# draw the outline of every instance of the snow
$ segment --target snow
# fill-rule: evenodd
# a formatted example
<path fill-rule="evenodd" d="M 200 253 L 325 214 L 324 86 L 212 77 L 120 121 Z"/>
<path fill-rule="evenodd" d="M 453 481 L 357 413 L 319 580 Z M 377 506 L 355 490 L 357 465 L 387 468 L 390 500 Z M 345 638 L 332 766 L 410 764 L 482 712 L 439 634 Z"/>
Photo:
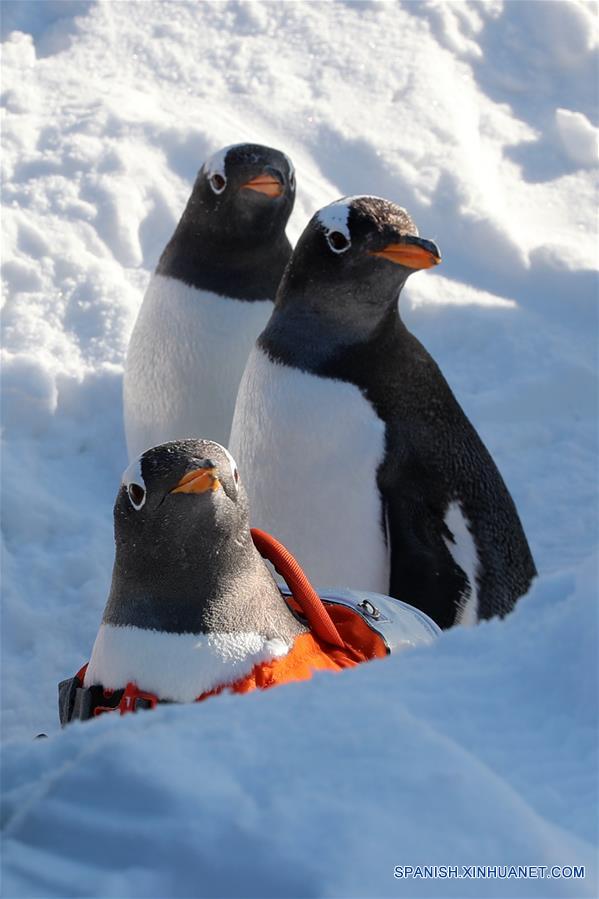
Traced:
<path fill-rule="evenodd" d="M 2 725 L 6 832 L 3 889 L 5 896 L 597 896 L 594 857 L 597 841 L 597 351 L 596 256 L 597 4 L 582 2 L 229 3 L 3 3 L 3 514 Z M 126 345 L 148 278 L 181 213 L 199 166 L 224 146 L 243 141 L 269 144 L 287 152 L 297 169 L 298 195 L 289 230 L 295 240 L 315 210 L 342 196 L 371 193 L 405 206 L 423 237 L 436 240 L 444 258 L 439 270 L 412 275 L 402 298 L 402 316 L 439 363 L 500 467 L 519 508 L 541 576 L 508 620 L 444 634 L 437 644 L 347 672 L 267 692 L 57 729 L 56 683 L 88 660 L 108 591 L 112 561 L 111 506 L 127 462 L 122 427 L 122 367 Z M 394 880 L 393 865 L 418 864 L 586 864 L 586 880 Z"/>
<path fill-rule="evenodd" d="M 5 746 L 5 895 L 10 896 L 396 896 L 595 896 L 592 875 L 596 798 L 588 777 L 594 765 L 596 718 L 593 686 L 587 675 L 596 658 L 593 637 L 595 610 L 586 600 L 591 584 L 580 581 L 554 585 L 561 598 L 547 607 L 548 596 L 534 595 L 506 621 L 452 631 L 435 645 L 346 672 L 243 697 L 224 696 L 205 703 L 74 725 L 46 741 L 21 741 Z M 586 864 L 586 881 L 393 881 L 394 864 Z"/>
<path fill-rule="evenodd" d="M 597 162 L 599 129 L 595 128 L 583 113 L 557 108 L 556 113 L 556 123 L 566 154 L 575 162 L 582 166 L 594 166 Z"/>

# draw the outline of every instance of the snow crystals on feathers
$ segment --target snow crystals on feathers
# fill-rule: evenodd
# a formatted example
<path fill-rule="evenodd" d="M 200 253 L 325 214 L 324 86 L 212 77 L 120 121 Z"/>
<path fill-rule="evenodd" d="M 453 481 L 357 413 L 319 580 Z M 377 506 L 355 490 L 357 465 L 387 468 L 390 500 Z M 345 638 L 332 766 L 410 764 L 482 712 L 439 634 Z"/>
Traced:
<path fill-rule="evenodd" d="M 405 209 L 397 204 L 391 205 L 389 201 L 383 198 L 371 195 L 357 195 L 344 197 L 320 209 L 315 215 L 315 219 L 322 227 L 327 235 L 335 231 L 342 233 L 350 241 L 351 237 L 349 226 L 349 218 L 352 206 L 361 207 L 376 221 L 383 211 L 386 215 L 391 208 L 395 224 L 406 232 L 414 236 L 418 236 L 418 229 Z"/>

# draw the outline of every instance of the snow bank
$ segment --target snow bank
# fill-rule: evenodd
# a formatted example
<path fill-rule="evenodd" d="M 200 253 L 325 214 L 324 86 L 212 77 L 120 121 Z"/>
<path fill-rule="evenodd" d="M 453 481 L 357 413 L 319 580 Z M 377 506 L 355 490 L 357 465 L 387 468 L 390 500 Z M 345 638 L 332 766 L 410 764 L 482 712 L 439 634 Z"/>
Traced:
<path fill-rule="evenodd" d="M 47 740 L 5 746 L 6 895 L 191 896 L 596 896 L 593 842 L 596 824 L 595 736 L 598 722 L 589 672 L 596 662 L 595 611 L 590 580 L 560 583 L 559 599 L 533 595 L 505 622 L 448 633 L 436 645 L 346 672 L 248 697 L 221 697 L 196 705 L 72 725 L 61 735 Z M 395 881 L 394 865 L 586 865 L 586 880 Z"/>
<path fill-rule="evenodd" d="M 4 784 L 8 802 L 5 895 L 432 895 L 594 895 L 592 881 L 426 882 L 403 884 L 392 879 L 394 863 L 585 863 L 597 838 L 591 803 L 595 796 L 595 655 L 597 326 L 593 148 L 596 114 L 594 6 L 583 2 L 253 3 L 217 3 L 3 3 L 3 507 L 2 736 L 7 745 Z M 402 300 L 404 318 L 439 363 L 502 470 L 520 510 L 542 577 L 508 621 L 445 636 L 433 650 L 257 697 L 223 698 L 196 708 L 168 709 L 126 721 L 101 721 L 57 734 L 56 683 L 87 659 L 105 602 L 112 564 L 111 505 L 126 458 L 122 429 L 121 385 L 124 350 L 149 275 L 178 218 L 200 163 L 219 147 L 246 139 L 278 146 L 292 157 L 298 173 L 298 198 L 289 233 L 295 239 L 314 210 L 339 196 L 370 192 L 403 204 L 444 253 L 440 272 L 413 275 Z M 48 741 L 30 741 L 41 730 L 52 735 Z"/>
<path fill-rule="evenodd" d="M 565 151 L 572 160 L 582 166 L 596 166 L 598 159 L 598 145 L 599 129 L 595 128 L 583 113 L 557 108 L 556 113 L 556 123 Z"/>

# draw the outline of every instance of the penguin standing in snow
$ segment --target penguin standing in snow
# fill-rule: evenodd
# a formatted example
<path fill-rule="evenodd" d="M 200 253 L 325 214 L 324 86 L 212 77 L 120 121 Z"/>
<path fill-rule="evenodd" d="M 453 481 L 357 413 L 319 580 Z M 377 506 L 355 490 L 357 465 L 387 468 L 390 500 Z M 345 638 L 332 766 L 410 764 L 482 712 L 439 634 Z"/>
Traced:
<path fill-rule="evenodd" d="M 507 613 L 528 589 L 536 571 L 515 505 L 489 453 L 456 400 L 436 363 L 403 323 L 399 315 L 397 298 L 409 274 L 441 262 L 436 244 L 420 237 L 407 211 L 383 199 L 365 196 L 341 199 L 316 213 L 301 236 L 280 286 L 273 315 L 252 351 L 240 387 L 231 434 L 231 448 L 243 470 L 256 524 L 279 535 L 318 585 L 334 584 L 389 594 L 421 608 L 443 628 Z"/>
<path fill-rule="evenodd" d="M 249 530 L 248 502 L 234 460 L 224 447 L 205 439 L 169 442 L 148 450 L 125 471 L 114 508 L 116 550 L 111 589 L 89 663 L 74 676 L 58 685 L 61 723 L 118 710 L 122 713 L 164 702 L 194 702 L 227 688 L 238 694 L 310 678 L 316 670 L 337 671 L 408 646 L 433 642 L 439 632 L 434 623 L 409 606 L 381 613 L 392 600 L 384 597 L 333 595 L 326 598 L 327 609 L 289 553 L 268 534 Z M 292 612 L 261 556 L 271 560 L 288 582 Z"/>
<path fill-rule="evenodd" d="M 238 385 L 250 350 L 269 317 L 276 290 L 292 250 L 284 231 L 295 199 L 295 177 L 291 161 L 279 150 L 253 144 L 241 144 L 223 149 L 203 164 L 184 212 L 151 277 L 130 341 L 124 375 L 124 419 L 129 458 L 135 458 L 145 449 L 171 439 L 208 434 L 221 443 L 227 444 Z"/>

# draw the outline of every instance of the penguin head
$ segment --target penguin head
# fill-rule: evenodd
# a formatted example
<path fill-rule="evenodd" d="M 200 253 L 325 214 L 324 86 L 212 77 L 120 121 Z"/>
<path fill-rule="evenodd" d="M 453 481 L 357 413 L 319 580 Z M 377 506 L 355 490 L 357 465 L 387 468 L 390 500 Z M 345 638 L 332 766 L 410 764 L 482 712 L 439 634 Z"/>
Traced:
<path fill-rule="evenodd" d="M 333 288 L 335 298 L 353 299 L 359 305 L 375 306 L 395 300 L 407 277 L 415 271 L 435 266 L 441 261 L 439 249 L 433 241 L 420 238 L 415 224 L 405 209 L 387 200 L 371 196 L 358 196 L 341 199 L 321 209 L 314 215 L 298 241 L 281 287 L 281 294 L 286 291 L 306 293 L 306 286 L 310 285 L 311 293 L 321 296 L 327 303 L 327 288 Z"/>
<path fill-rule="evenodd" d="M 294 205 L 296 188 L 294 168 L 289 158 L 282 152 L 273 148 L 256 144 L 237 144 L 220 150 L 206 161 L 199 172 L 194 189 L 205 213 L 209 213 L 211 223 L 219 233 L 220 239 L 244 245 L 261 242 L 283 232 Z"/>
<path fill-rule="evenodd" d="M 126 544 L 128 549 L 139 552 L 140 547 L 164 548 L 163 564 L 179 559 L 190 551 L 196 552 L 212 548 L 222 542 L 249 535 L 248 504 L 235 461 L 225 448 L 213 441 L 189 439 L 170 442 L 148 449 L 124 471 L 115 506 L 115 538 L 118 545 Z"/>
<path fill-rule="evenodd" d="M 253 543 L 249 525 L 248 501 L 234 460 L 224 447 L 206 439 L 175 440 L 147 450 L 125 470 L 116 500 L 114 514 L 116 552 L 111 588 L 103 619 L 104 623 L 176 633 L 194 633 L 251 631 L 268 636 L 282 634 L 292 638 L 303 629 L 289 611 L 267 567 Z"/>

